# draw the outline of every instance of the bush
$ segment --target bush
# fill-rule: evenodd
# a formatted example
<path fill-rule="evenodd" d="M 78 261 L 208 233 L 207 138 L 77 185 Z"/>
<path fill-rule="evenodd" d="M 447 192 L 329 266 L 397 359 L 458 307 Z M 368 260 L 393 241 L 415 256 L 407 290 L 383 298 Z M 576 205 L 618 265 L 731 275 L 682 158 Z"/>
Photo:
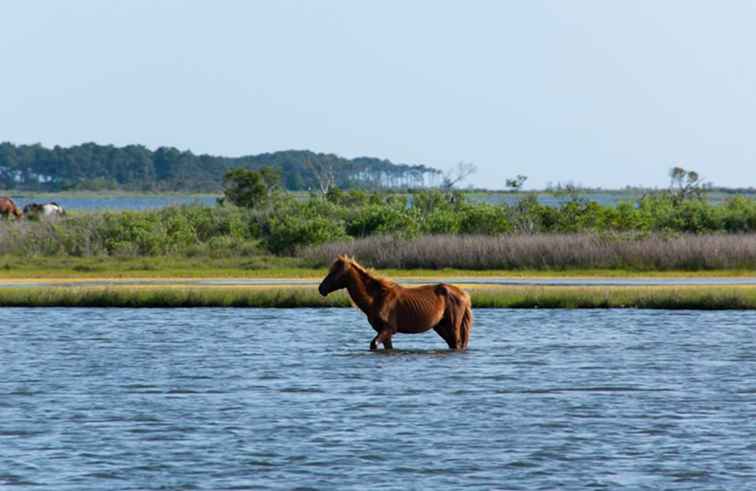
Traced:
<path fill-rule="evenodd" d="M 342 240 L 347 238 L 342 222 L 335 222 L 325 217 L 303 217 L 295 215 L 287 215 L 271 218 L 266 243 L 268 249 L 275 254 L 280 254 L 284 253 L 293 254 L 297 248 L 308 245 L 315 245 L 336 240 Z"/>
<path fill-rule="evenodd" d="M 459 230 L 462 234 L 475 234 L 496 235 L 511 232 L 512 226 L 507 218 L 506 211 L 501 207 L 484 204 L 473 206 L 466 206 L 462 209 Z"/>
<path fill-rule="evenodd" d="M 371 205 L 353 210 L 349 213 L 346 224 L 346 233 L 353 237 L 363 237 L 376 234 L 382 234 L 395 233 L 404 236 L 414 236 L 419 232 L 417 216 L 412 211 L 395 205 Z"/>

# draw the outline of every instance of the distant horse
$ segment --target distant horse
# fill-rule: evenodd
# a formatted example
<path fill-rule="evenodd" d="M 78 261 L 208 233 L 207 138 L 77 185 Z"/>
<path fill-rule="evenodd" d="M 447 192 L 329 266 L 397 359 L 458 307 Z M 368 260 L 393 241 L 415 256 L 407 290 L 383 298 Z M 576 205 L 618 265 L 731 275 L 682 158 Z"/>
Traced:
<path fill-rule="evenodd" d="M 338 256 L 318 288 L 320 294 L 325 296 L 334 291 L 346 288 L 354 304 L 368 317 L 368 321 L 378 334 L 373 339 L 370 344 L 370 349 L 375 351 L 381 342 L 385 349 L 392 349 L 392 335 L 396 333 L 422 333 L 432 328 L 443 338 L 451 349 L 461 351 L 467 348 L 471 332 L 473 320 L 469 294 L 454 286 L 442 284 L 405 288 L 389 280 L 372 274 L 354 260 L 346 256 Z"/>
<path fill-rule="evenodd" d="M 23 208 L 23 213 L 30 218 L 38 218 L 53 219 L 58 217 L 65 216 L 66 213 L 62 206 L 53 201 L 49 203 L 43 204 L 34 203 L 28 204 Z"/>
<path fill-rule="evenodd" d="M 17 219 L 21 218 L 22 214 L 17 207 L 13 201 L 13 200 L 7 197 L 0 197 L 0 217 L 9 218 L 11 214 Z"/>

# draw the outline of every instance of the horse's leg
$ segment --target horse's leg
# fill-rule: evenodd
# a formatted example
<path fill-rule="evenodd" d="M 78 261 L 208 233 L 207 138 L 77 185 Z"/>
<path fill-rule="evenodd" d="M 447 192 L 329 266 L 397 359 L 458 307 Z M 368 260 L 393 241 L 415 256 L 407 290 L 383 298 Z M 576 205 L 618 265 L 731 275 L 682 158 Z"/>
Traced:
<path fill-rule="evenodd" d="M 433 328 L 436 333 L 446 341 L 450 349 L 456 349 L 456 340 L 453 323 L 446 317 L 445 317 Z"/>
<path fill-rule="evenodd" d="M 382 330 L 382 324 L 380 320 L 373 318 L 368 317 L 368 321 L 373 328 L 377 333 L 375 337 L 371 341 L 370 346 L 370 350 L 373 351 L 378 348 L 379 341 L 379 337 Z"/>
<path fill-rule="evenodd" d="M 378 345 L 382 343 L 385 349 L 389 350 L 393 349 L 392 341 L 391 339 L 396 330 L 391 328 L 388 324 L 377 318 L 369 319 L 368 320 L 371 325 L 378 333 L 373 339 L 370 344 L 370 350 L 373 351 L 378 349 Z"/>
<path fill-rule="evenodd" d="M 381 332 L 378 337 L 380 341 L 384 346 L 384 350 L 393 350 L 392 339 L 393 334 L 391 330 L 386 329 Z"/>
<path fill-rule="evenodd" d="M 391 336 L 389 336 L 383 341 L 384 349 L 387 350 L 393 350 L 392 340 Z"/>
<path fill-rule="evenodd" d="M 466 343 L 462 336 L 463 322 L 471 323 L 471 317 L 466 319 L 466 305 L 462 302 L 464 298 L 461 299 L 451 291 L 445 288 L 446 298 L 445 312 L 442 319 L 434 329 L 447 343 L 450 349 L 455 350 L 464 350 Z M 470 329 L 466 323 L 465 329 Z M 469 331 L 464 334 L 469 336 Z"/>
<path fill-rule="evenodd" d="M 373 351 L 378 349 L 378 344 L 383 344 L 385 350 L 389 350 L 393 349 L 392 340 L 391 340 L 393 333 L 389 329 L 384 329 L 377 335 L 373 339 L 370 344 L 370 350 Z"/>

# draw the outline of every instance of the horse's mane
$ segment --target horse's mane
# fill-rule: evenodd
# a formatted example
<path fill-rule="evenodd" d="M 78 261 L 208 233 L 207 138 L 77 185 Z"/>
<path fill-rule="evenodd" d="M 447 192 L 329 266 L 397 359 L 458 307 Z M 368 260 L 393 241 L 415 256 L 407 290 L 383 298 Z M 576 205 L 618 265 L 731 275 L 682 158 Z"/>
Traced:
<path fill-rule="evenodd" d="M 361 273 L 367 275 L 370 279 L 378 284 L 381 288 L 388 289 L 398 286 L 395 282 L 378 274 L 372 269 L 368 269 L 358 263 L 355 259 L 345 255 L 337 257 L 339 258 Z"/>

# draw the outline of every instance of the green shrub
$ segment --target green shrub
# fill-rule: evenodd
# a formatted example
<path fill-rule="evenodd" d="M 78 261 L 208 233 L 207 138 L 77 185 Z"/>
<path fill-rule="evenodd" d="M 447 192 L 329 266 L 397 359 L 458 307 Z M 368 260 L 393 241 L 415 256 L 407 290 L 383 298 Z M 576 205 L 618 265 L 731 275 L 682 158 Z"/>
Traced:
<path fill-rule="evenodd" d="M 473 234 L 496 235 L 511 232 L 513 227 L 507 218 L 506 211 L 501 207 L 485 204 L 472 206 L 468 205 L 464 207 L 460 213 L 459 231 L 464 234 Z"/>
<path fill-rule="evenodd" d="M 455 234 L 460 232 L 460 223 L 462 217 L 458 214 L 447 208 L 442 208 L 431 212 L 430 212 L 423 217 L 422 230 L 424 233 L 437 234 Z"/>
<path fill-rule="evenodd" d="M 721 220 L 723 229 L 727 232 L 734 233 L 740 233 L 756 231 L 756 201 L 740 196 L 728 199 L 721 208 L 721 212 L 722 216 Z"/>
<path fill-rule="evenodd" d="M 363 237 L 376 234 L 386 234 L 397 233 L 406 236 L 416 235 L 419 231 L 417 215 L 410 210 L 394 205 L 371 205 L 353 210 L 348 216 L 346 224 L 346 233 L 353 237 Z"/>
<path fill-rule="evenodd" d="M 301 246 L 321 244 L 330 241 L 347 239 L 342 222 L 338 222 L 322 217 L 304 217 L 295 215 L 273 216 L 269 223 L 269 230 L 266 239 L 267 248 L 272 252 L 278 254 L 286 253 L 291 254 Z"/>

